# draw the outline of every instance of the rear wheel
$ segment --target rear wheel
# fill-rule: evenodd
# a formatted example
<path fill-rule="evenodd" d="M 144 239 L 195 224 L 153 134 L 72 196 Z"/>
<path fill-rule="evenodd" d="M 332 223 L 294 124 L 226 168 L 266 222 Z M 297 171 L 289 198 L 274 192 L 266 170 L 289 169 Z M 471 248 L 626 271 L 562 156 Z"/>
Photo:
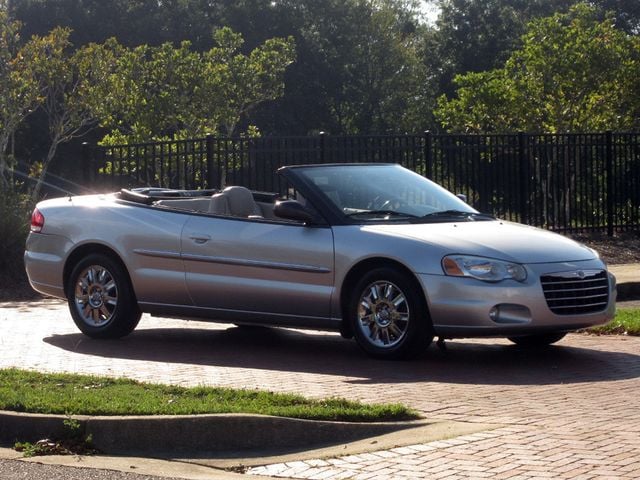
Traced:
<path fill-rule="evenodd" d="M 366 352 L 373 357 L 385 359 L 400 359 L 413 357 L 425 350 L 433 339 L 433 333 L 424 300 L 414 281 L 398 270 L 387 267 L 381 267 L 368 272 L 359 280 L 354 289 L 349 303 L 348 316 L 356 342 Z"/>
<path fill-rule="evenodd" d="M 548 346 L 557 342 L 566 336 L 566 333 L 562 332 L 555 332 L 543 334 L 527 335 L 512 337 L 508 337 L 509 340 L 519 346 L 532 348 Z"/>
<path fill-rule="evenodd" d="M 126 335 L 135 329 L 141 317 L 141 313 L 137 305 L 127 273 L 121 265 L 108 256 L 101 254 L 92 254 L 83 258 L 74 268 L 70 276 L 67 288 L 67 296 L 70 312 L 77 327 L 85 334 L 94 338 L 118 338 Z"/>

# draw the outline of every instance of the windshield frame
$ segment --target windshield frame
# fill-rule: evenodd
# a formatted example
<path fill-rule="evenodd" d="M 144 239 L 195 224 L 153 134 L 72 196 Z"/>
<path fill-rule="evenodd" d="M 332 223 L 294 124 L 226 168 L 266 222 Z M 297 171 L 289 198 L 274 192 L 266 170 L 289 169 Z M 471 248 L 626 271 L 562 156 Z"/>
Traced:
<path fill-rule="evenodd" d="M 479 212 L 452 193 L 436 183 L 398 164 L 388 163 L 335 163 L 331 164 L 316 164 L 287 166 L 279 169 L 278 173 L 289 179 L 317 209 L 321 211 L 330 224 L 335 225 L 397 223 L 436 223 L 475 221 L 474 214 L 479 214 Z M 437 212 L 437 210 L 406 212 L 406 216 L 401 214 L 402 210 L 397 210 L 400 214 L 372 214 L 369 218 L 365 209 L 359 211 L 355 209 L 342 209 L 318 185 L 318 177 L 324 175 L 344 175 L 357 173 L 357 177 L 364 177 L 366 170 L 373 169 L 386 169 L 390 172 L 396 170 L 410 182 L 415 182 L 420 188 L 424 187 L 424 194 L 439 195 L 446 205 L 441 211 L 452 210 L 460 211 L 463 215 L 437 216 L 429 218 L 425 214 Z M 361 184 L 366 186 L 366 181 Z"/>

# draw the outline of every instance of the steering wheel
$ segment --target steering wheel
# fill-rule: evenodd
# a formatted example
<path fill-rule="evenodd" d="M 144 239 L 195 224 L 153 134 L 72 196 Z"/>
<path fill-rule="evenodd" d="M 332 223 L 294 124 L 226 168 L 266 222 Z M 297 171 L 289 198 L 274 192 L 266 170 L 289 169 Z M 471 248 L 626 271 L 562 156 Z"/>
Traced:
<path fill-rule="evenodd" d="M 377 195 L 366 207 L 371 210 L 397 210 L 408 204 L 402 200 L 398 198 L 385 198 L 381 195 Z"/>
<path fill-rule="evenodd" d="M 380 195 L 378 195 L 372 200 L 368 203 L 367 208 L 371 210 L 383 210 L 390 209 L 392 203 L 392 199 L 386 199 Z"/>

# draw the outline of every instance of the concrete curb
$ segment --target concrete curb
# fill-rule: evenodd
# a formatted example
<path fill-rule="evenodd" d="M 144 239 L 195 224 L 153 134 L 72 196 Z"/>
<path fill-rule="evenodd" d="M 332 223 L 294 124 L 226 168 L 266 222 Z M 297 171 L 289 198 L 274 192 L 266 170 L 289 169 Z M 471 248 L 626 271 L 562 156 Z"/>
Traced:
<path fill-rule="evenodd" d="M 141 455 L 170 453 L 172 457 L 202 455 L 227 451 L 240 451 L 256 449 L 303 449 L 352 441 L 429 424 L 425 421 L 374 423 L 359 423 L 305 420 L 257 415 L 231 414 L 186 416 L 71 416 L 34 414 L 0 411 L 0 442 L 7 444 L 27 441 L 34 442 L 43 438 L 60 439 L 69 434 L 63 422 L 71 417 L 80 423 L 82 435 L 92 435 L 92 444 L 103 453 L 114 454 Z"/>
<path fill-rule="evenodd" d="M 634 264 L 618 264 L 608 265 L 608 270 L 616 277 L 617 283 L 617 301 L 627 301 L 640 299 L 640 264 Z"/>
<path fill-rule="evenodd" d="M 640 282 L 625 282 L 617 285 L 617 301 L 628 301 L 640 299 Z"/>
<path fill-rule="evenodd" d="M 505 425 L 449 421 L 429 422 L 428 421 L 408 422 L 409 428 L 353 441 L 344 442 L 340 435 L 334 435 L 329 446 L 306 445 L 276 449 L 271 445 L 279 443 L 278 438 L 282 431 L 270 431 L 272 441 L 258 449 L 233 451 L 210 451 L 199 455 L 185 454 L 177 455 L 173 452 L 162 452 L 154 451 L 149 455 L 132 457 L 130 453 L 115 455 L 104 454 L 96 455 L 54 455 L 23 458 L 20 453 L 8 448 L 0 448 L 0 459 L 8 459 L 57 465 L 129 472 L 134 468 L 137 474 L 193 480 L 228 480 L 245 477 L 238 473 L 252 467 L 280 463 L 298 462 L 321 458 L 332 458 L 364 454 L 375 451 L 385 451 L 409 445 L 426 444 L 435 441 L 476 434 L 502 427 Z M 302 421 L 303 424 L 327 423 L 332 424 L 342 422 L 316 422 Z M 283 428 L 288 428 L 292 422 L 286 422 Z M 338 434 L 343 431 L 339 427 Z M 313 438 L 313 434 L 306 437 Z"/>

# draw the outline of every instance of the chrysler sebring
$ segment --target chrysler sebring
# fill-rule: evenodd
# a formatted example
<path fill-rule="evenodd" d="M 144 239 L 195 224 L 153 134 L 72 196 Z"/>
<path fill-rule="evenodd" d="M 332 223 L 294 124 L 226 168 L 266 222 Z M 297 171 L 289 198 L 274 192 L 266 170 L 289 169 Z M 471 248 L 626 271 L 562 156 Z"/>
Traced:
<path fill-rule="evenodd" d="M 367 354 L 381 358 L 408 358 L 424 350 L 436 336 L 443 338 L 502 336 L 521 346 L 544 346 L 556 342 L 568 332 L 608 322 L 615 311 L 615 280 L 595 251 L 558 234 L 494 218 L 481 213 L 437 184 L 400 166 L 391 164 L 331 164 L 282 167 L 277 171 L 285 188 L 279 194 L 251 191 L 241 186 L 229 186 L 221 190 L 190 191 L 144 188 L 108 194 L 66 197 L 39 202 L 33 213 L 24 259 L 31 286 L 41 293 L 67 299 L 73 321 L 84 334 L 96 338 L 117 338 L 133 332 L 143 311 L 154 316 L 204 319 L 216 322 L 335 330 L 354 340 Z"/>

